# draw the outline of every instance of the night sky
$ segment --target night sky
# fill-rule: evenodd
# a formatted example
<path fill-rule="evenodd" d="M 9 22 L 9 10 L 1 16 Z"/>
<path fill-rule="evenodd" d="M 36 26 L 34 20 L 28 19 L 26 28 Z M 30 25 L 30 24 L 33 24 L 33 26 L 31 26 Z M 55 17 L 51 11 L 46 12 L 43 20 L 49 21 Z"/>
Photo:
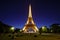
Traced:
<path fill-rule="evenodd" d="M 27 20 L 28 16 L 28 8 L 30 3 L 32 6 L 32 12 L 34 21 L 38 28 L 42 27 L 40 26 L 45 26 L 45 25 L 49 27 L 51 24 L 55 23 L 59 23 L 60 25 L 60 1 L 56 0 L 1 0 L 0 3 L 0 21 L 1 21 L 6 24 L 13 26 L 16 28 L 23 28 Z"/>

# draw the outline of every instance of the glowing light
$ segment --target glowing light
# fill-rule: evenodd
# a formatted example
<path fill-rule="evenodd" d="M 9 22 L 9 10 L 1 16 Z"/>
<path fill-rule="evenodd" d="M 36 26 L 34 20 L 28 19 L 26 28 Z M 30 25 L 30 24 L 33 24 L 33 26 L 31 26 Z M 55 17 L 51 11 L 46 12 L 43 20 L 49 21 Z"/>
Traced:
<path fill-rule="evenodd" d="M 12 27 L 11 26 L 11 30 L 14 30 L 16 28 Z"/>
<path fill-rule="evenodd" d="M 43 29 L 45 29 L 44 25 L 42 28 Z"/>
<path fill-rule="evenodd" d="M 22 32 L 22 30 L 19 31 Z"/>
<path fill-rule="evenodd" d="M 53 32 L 53 30 L 50 31 Z"/>
<path fill-rule="evenodd" d="M 43 26 L 42 29 L 43 32 L 47 32 L 47 27 L 45 26 Z"/>

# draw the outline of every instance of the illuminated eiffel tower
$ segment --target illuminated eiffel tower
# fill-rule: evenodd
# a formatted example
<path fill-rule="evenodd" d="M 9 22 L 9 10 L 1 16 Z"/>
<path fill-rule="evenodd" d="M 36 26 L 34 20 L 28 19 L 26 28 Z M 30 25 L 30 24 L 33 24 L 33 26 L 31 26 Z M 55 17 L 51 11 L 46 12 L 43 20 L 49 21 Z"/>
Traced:
<path fill-rule="evenodd" d="M 23 32 L 26 33 L 35 33 L 39 31 L 34 22 L 32 16 L 31 5 L 29 5 L 29 12 L 28 19 L 23 29 Z"/>

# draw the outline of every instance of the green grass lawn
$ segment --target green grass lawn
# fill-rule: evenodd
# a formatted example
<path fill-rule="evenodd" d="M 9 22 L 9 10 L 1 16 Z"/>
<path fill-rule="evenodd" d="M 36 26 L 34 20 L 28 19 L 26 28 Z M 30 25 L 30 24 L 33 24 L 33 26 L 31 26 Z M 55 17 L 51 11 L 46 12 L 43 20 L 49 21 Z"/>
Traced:
<path fill-rule="evenodd" d="M 11 34 L 0 34 L 0 40 L 60 40 L 60 35 L 46 35 L 34 34 L 13 34 L 15 35 Z"/>

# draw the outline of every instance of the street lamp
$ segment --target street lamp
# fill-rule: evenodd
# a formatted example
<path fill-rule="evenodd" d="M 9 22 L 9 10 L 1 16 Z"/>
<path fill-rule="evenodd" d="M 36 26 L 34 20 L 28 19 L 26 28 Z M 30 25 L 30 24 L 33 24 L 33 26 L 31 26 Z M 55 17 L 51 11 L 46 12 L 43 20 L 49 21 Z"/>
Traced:
<path fill-rule="evenodd" d="M 47 27 L 45 26 L 43 26 L 42 29 L 43 32 L 47 32 Z"/>
<path fill-rule="evenodd" d="M 16 28 L 12 27 L 10 29 L 11 31 L 15 31 L 13 30 Z"/>

